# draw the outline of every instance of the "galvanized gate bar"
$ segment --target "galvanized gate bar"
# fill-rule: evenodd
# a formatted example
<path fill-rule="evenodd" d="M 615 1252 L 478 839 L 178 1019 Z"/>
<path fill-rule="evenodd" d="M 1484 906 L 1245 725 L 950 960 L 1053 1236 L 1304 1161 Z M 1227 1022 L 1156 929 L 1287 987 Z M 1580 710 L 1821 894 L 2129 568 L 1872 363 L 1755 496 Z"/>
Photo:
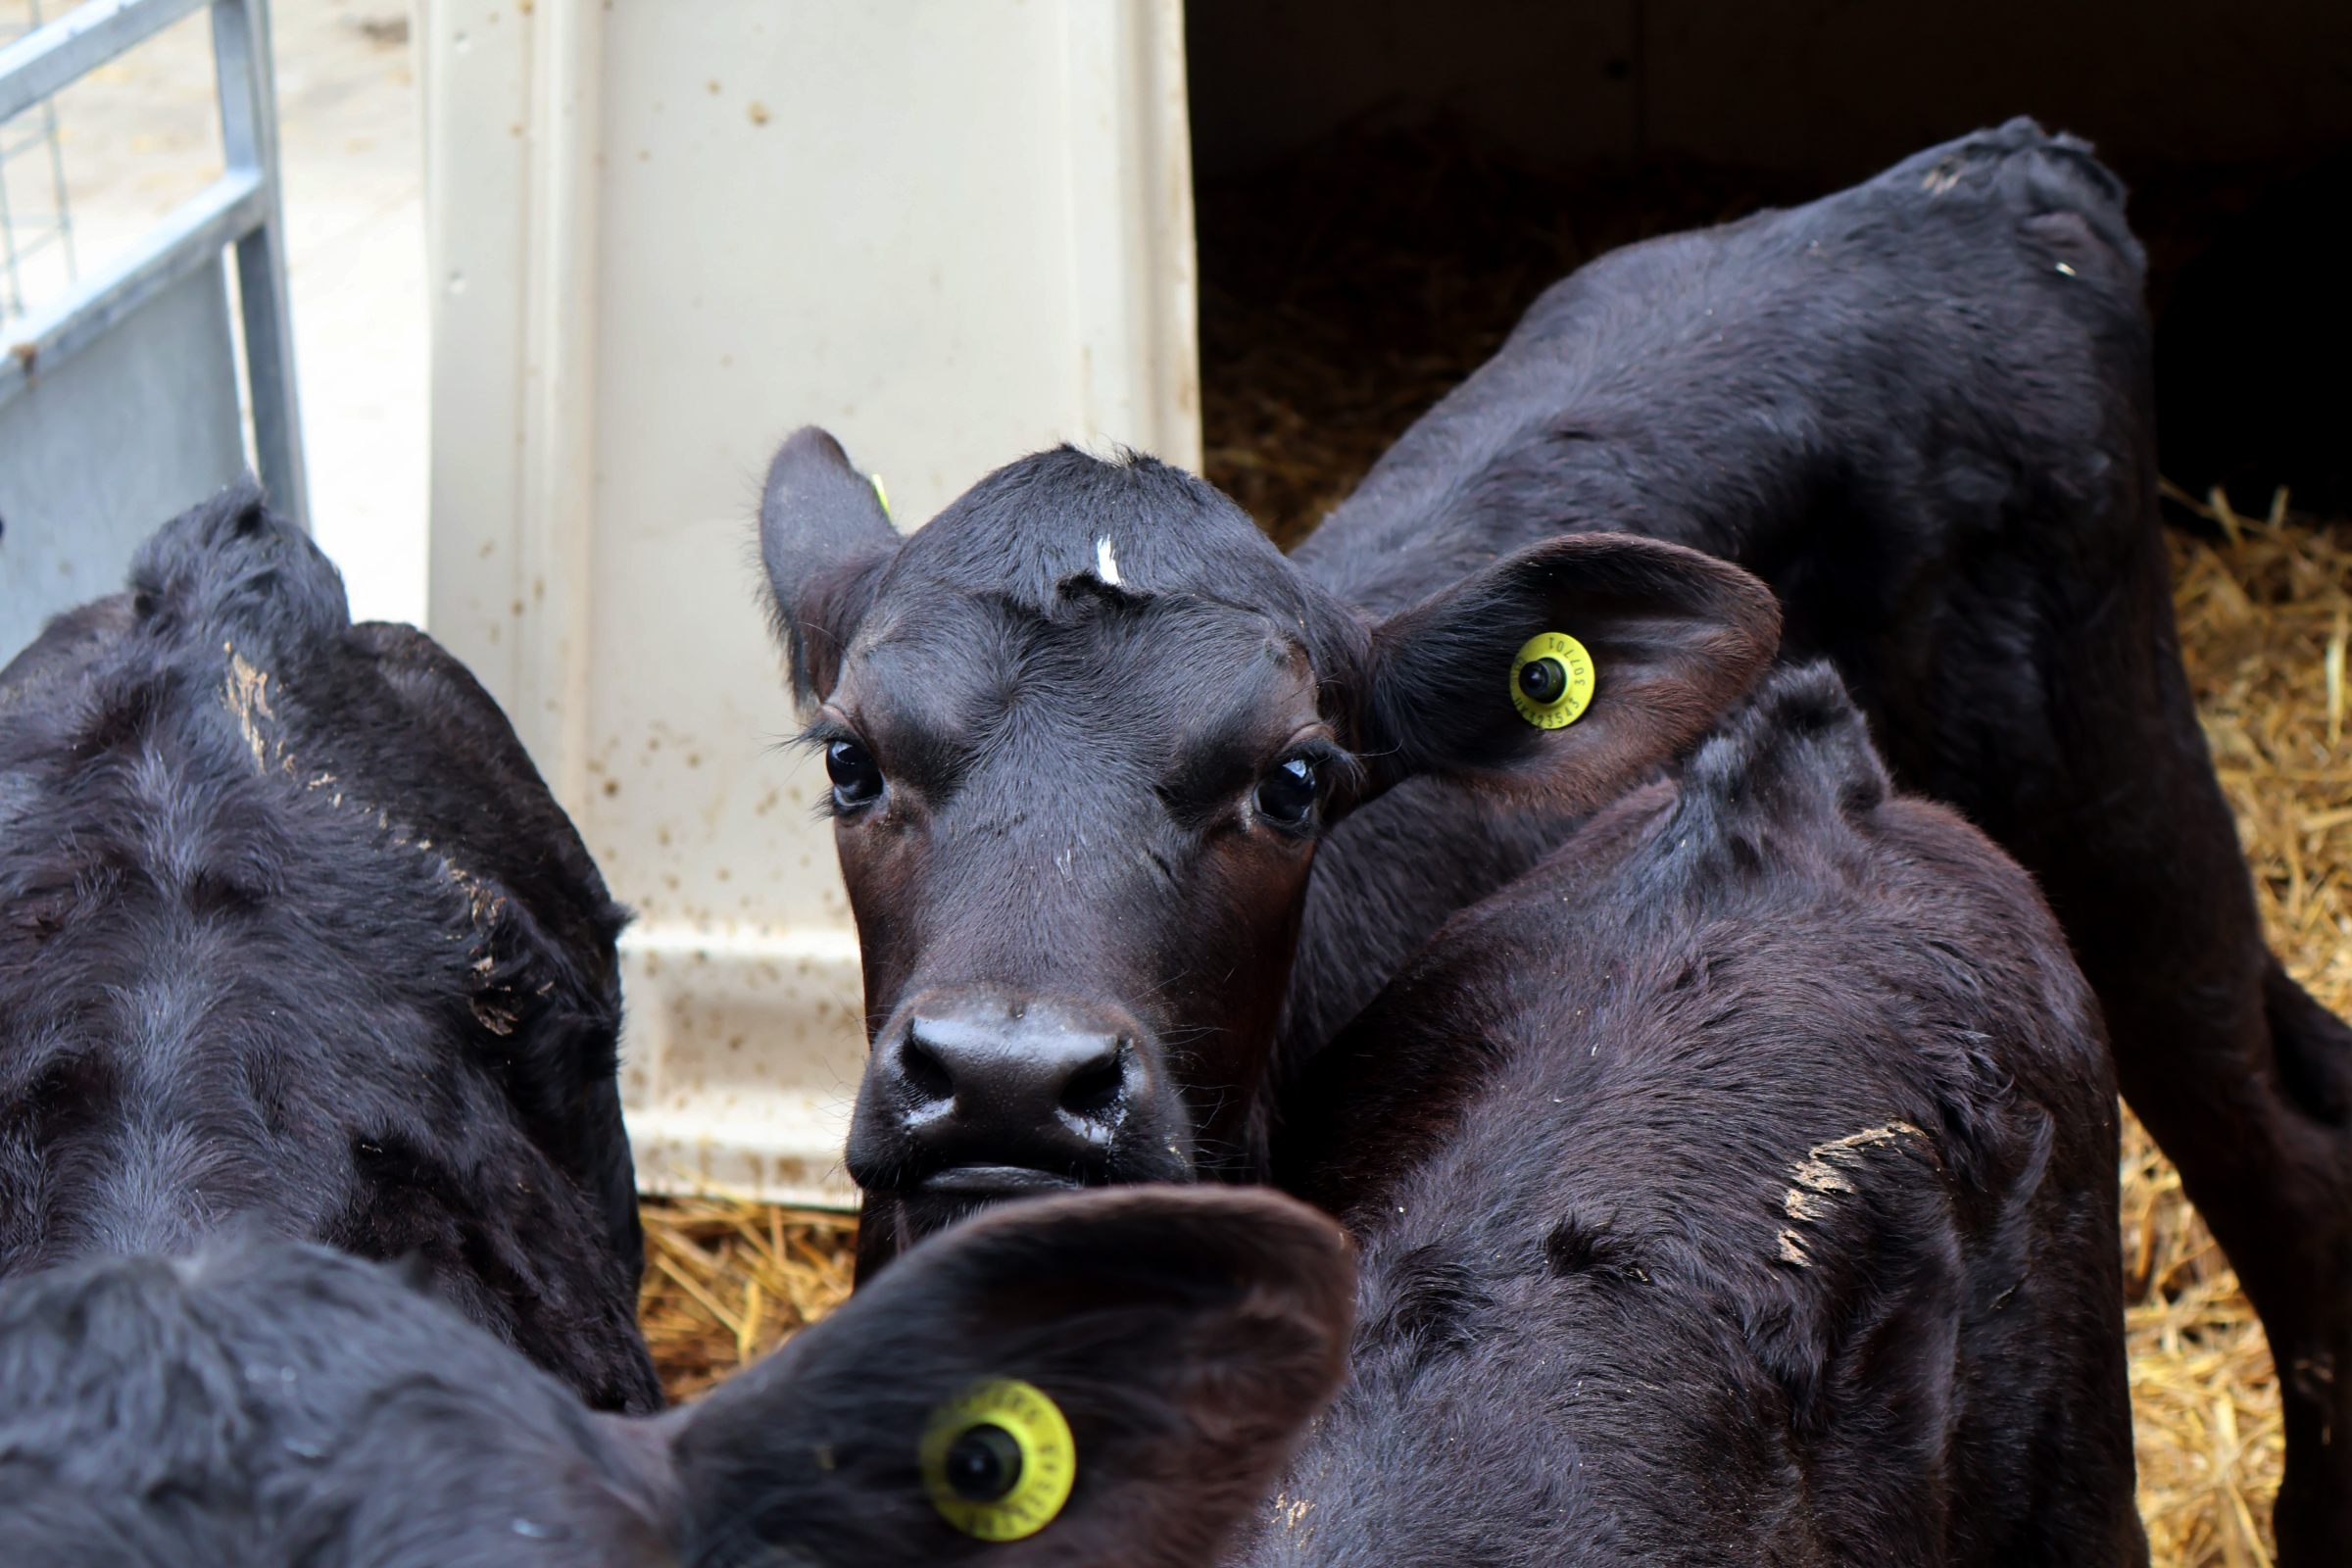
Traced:
<path fill-rule="evenodd" d="M 285 270 L 266 0 L 211 0 L 225 173 L 148 233 L 130 253 L 17 325 L 0 366 L 0 406 L 24 392 L 44 372 L 104 336 L 171 284 L 235 246 L 256 466 L 273 507 L 305 527 L 309 526 Z M 0 51 L 0 120 L 21 112 L 204 5 L 208 0 L 93 0 Z"/>
<path fill-rule="evenodd" d="M 48 308 L 30 314 L 7 335 L 8 354 L 0 362 L 0 405 L 25 390 L 44 368 L 52 368 L 97 339 L 180 277 L 209 262 L 224 247 L 265 223 L 264 181 L 250 170 L 227 174 L 172 213 L 148 235 L 139 248 L 84 280 Z"/>
<path fill-rule="evenodd" d="M 0 120 L 12 118 L 205 4 L 207 0 L 91 0 L 0 50 Z"/>
<path fill-rule="evenodd" d="M 260 179 L 260 217 L 235 241 L 257 466 L 265 488 L 275 508 L 307 529 L 307 478 L 304 468 L 285 258 L 267 0 L 214 0 L 213 17 L 220 117 L 227 173 L 221 185 L 243 173 Z"/>

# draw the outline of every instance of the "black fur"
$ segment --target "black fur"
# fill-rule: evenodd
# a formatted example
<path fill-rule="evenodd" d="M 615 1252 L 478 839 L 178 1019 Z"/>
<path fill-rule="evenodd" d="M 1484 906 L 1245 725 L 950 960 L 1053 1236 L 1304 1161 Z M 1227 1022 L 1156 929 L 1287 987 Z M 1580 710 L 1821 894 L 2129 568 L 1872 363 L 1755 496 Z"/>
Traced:
<path fill-rule="evenodd" d="M 2284 1367 L 2289 1454 L 2278 1517 L 2286 1561 L 2335 1563 L 2351 1534 L 2352 1431 L 2352 1034 L 2304 996 L 2263 949 L 2250 885 L 2180 669 L 2156 499 L 2147 321 L 2120 186 L 2082 144 L 2020 122 L 1929 150 L 1873 180 L 1806 207 L 1613 252 L 1548 292 L 1496 358 L 1418 422 L 1292 562 L 1301 580 L 1386 626 L 1439 596 L 1508 605 L 1471 581 L 1585 533 L 1652 535 L 1739 561 L 1778 591 L 1792 658 L 1834 660 L 1904 788 L 1952 803 L 2036 876 L 2102 1006 L 2123 1086 L 2230 1251 Z M 1454 911 L 1523 873 L 1574 827 L 1586 791 L 1526 792 L 1509 804 L 1461 769 L 1454 704 L 1499 703 L 1499 689 L 1435 681 L 1372 712 L 1416 714 L 1416 735 L 1348 734 L 1373 786 L 1321 817 L 1314 877 L 1168 857 L 1143 791 L 1200 752 L 1184 723 L 1238 684 L 1191 624 L 1140 624 L 1118 670 L 1173 671 L 1127 722 L 1121 686 L 1085 657 L 1034 663 L 1007 686 L 1002 643 L 940 644 L 921 666 L 953 713 L 966 695 L 1013 692 L 1054 717 L 994 731 L 975 753 L 1004 772 L 956 845 L 986 887 L 969 918 L 917 897 L 945 811 L 925 793 L 841 841 L 864 941 L 880 1065 L 892 1071 L 904 984 L 934 955 L 969 973 L 967 929 L 1038 962 L 1003 966 L 1015 988 L 1061 963 L 1171 1041 L 1196 1028 L 1217 1049 L 1156 1060 L 1191 1095 L 1205 1148 L 1179 1168 L 1247 1175 L 1264 1144 L 1231 1113 L 1301 1068 Z M 1092 519 L 1044 494 L 969 555 L 978 576 L 1029 570 L 1022 540 L 1083 540 Z M 1297 931 L 1297 957 L 1270 1063 L 1254 1006 Z M 1339 719 L 1360 712 L 1364 674 L 1314 669 L 1317 692 L 1346 687 Z M 1370 760 L 1450 753 L 1448 768 L 1399 779 Z M 1167 1174 L 1143 1162 L 1072 1163 L 1069 1180 Z M 1641 771 L 1613 756 L 1577 782 L 1629 786 Z M 962 615 L 926 602 L 911 625 Z M 1054 857 L 1095 874 L 1060 885 Z M 788 624 L 795 585 L 775 581 Z M 907 665 L 891 700 L 919 688 Z"/>
<path fill-rule="evenodd" d="M 1589 537 L 1541 542 L 1375 623 L 1302 578 L 1232 504 L 1194 477 L 1140 457 L 1105 462 L 1063 448 L 1001 468 L 903 544 L 886 540 L 879 505 L 828 436 L 805 430 L 777 454 L 762 510 L 763 554 L 813 741 L 849 761 L 833 816 L 858 923 L 873 1047 L 846 1156 L 866 1195 L 861 1269 L 1000 1192 L 1046 1185 L 1248 1175 L 1260 1167 L 1270 1042 L 1307 868 L 1330 822 L 1398 782 L 1437 773 L 1553 811 L 1597 805 L 1622 777 L 1686 744 L 1764 667 L 1776 627 L 1772 600 L 1751 577 L 1694 553 L 1643 541 Z M 1535 632 L 1570 624 L 1605 669 L 1586 715 L 1566 730 L 1530 727 L 1508 698 L 1511 656 Z M 1257 787 L 1288 763 L 1313 770 L 1308 809 L 1290 822 L 1262 810 Z"/>
<path fill-rule="evenodd" d="M 1247 1560 L 1255 1563 L 1832 1562 L 2085 1565 L 2141 1562 L 2120 1302 L 2113 1086 L 2095 1006 L 2028 877 L 1945 809 L 1895 795 L 1834 673 L 1822 665 L 1780 675 L 1681 775 L 1615 804 L 1531 873 L 1448 922 L 1312 1066 L 1279 1147 L 1287 1179 L 1345 1217 L 1365 1250 L 1351 1385 L 1300 1453 Z"/>
<path fill-rule="evenodd" d="M 1206 1565 L 1340 1378 L 1349 1323 L 1349 1251 L 1334 1226 L 1275 1195 L 1221 1192 L 1095 1194 L 1009 1208 L 922 1250 L 883 1283 L 700 1402 L 655 1419 L 594 1416 L 569 1390 L 380 1266 L 302 1243 L 232 1241 L 184 1260 L 144 1256 L 88 1260 L 0 1286 L 0 1516 L 15 1568 L 424 1568 L 546 1564 L 705 1568 L 990 1561 L 1009 1564 Z M 935 1410 L 982 1378 L 1018 1377 L 1047 1392 L 1070 1421 L 1080 1468 L 1072 1499 L 1041 1533 L 992 1547 L 951 1531 L 924 1494 L 915 1448 Z"/>
<path fill-rule="evenodd" d="M 2036 876 L 2101 1003 L 2126 1096 L 2173 1159 L 2256 1301 L 2279 1363 L 2309 1369 L 2285 1391 L 2288 1456 L 2278 1510 L 2282 1562 L 2313 1568 L 2352 1557 L 2352 1032 L 2304 995 L 2265 950 L 2248 875 L 2181 672 L 2158 515 L 2150 335 L 2121 186 L 2082 143 L 2018 122 L 1928 150 L 1863 184 L 1807 206 L 1625 248 L 1588 266 L 1539 299 L 1500 352 L 1410 429 L 1293 560 L 1341 598 L 1386 613 L 1531 542 L 1584 529 L 1651 534 L 1735 560 L 1768 581 L 1784 603 L 1786 656 L 1834 659 L 1902 787 L 1954 805 Z M 1281 1040 L 1286 1063 L 1309 1057 L 1455 907 L 1521 873 L 1574 819 L 1503 816 L 1434 778 L 1369 804 L 1331 835 L 1310 887 Z"/>
<path fill-rule="evenodd" d="M 2123 222 L 2121 189 L 2080 144 L 2017 123 L 1923 152 L 1867 183 L 1801 208 L 1628 247 L 1591 264 L 1542 296 L 1496 357 L 1417 422 L 1292 559 L 1345 600 L 1387 613 L 1525 544 L 1583 529 L 1652 534 L 1739 562 L 1772 584 L 1785 604 L 1784 658 L 1836 657 L 1905 781 L 2002 825 L 2035 820 L 2076 756 L 2084 712 L 2119 709 L 2152 679 L 2145 669 L 2055 667 L 2051 639 L 2122 615 L 2146 620 L 2132 565 L 2142 554 L 2162 564 L 2144 455 L 2146 328 L 2137 301 L 2141 254 Z M 1359 921 L 1338 898 L 1310 898 L 1299 985 L 1335 996 L 1285 1025 L 1292 1054 L 1309 1054 L 1453 907 L 1441 896 L 1412 900 L 1412 929 Z M 1406 861 L 1377 850 L 1383 875 L 1410 884 L 1413 859 L 1492 864 L 1498 884 L 1526 867 L 1520 855 L 1491 855 L 1473 815 L 1430 792 L 1368 809 L 1335 836 L 1327 860 L 1341 863 L 1408 809 L 1430 842 Z M 2026 751 L 2043 767 L 1986 769 L 1989 758 Z"/>
<path fill-rule="evenodd" d="M 605 1407 L 651 1410 L 661 1395 L 634 1322 L 642 1248 L 614 1072 L 620 1001 L 613 941 L 625 918 L 498 709 L 459 664 L 414 628 L 351 624 L 333 565 L 244 483 L 167 525 L 137 555 L 128 592 L 64 615 L 0 674 L 0 1268 L 11 1275 L 93 1253 L 177 1250 L 231 1220 L 378 1257 L 419 1256 L 455 1303 Z"/>

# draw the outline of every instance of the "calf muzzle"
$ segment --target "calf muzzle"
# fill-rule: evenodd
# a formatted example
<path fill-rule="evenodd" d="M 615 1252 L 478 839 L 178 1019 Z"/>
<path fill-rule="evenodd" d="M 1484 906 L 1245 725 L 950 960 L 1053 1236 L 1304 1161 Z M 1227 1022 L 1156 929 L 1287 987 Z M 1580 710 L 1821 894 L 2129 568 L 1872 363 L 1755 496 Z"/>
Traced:
<path fill-rule="evenodd" d="M 1184 1115 L 1153 1040 L 1130 1012 L 1102 1004 L 983 987 L 928 990 L 899 1011 L 878 1037 L 857 1107 L 847 1152 L 849 1172 L 863 1188 L 895 1191 L 907 1205 L 918 1231 L 931 1229 L 989 1200 L 1060 1188 L 1190 1177 Z"/>

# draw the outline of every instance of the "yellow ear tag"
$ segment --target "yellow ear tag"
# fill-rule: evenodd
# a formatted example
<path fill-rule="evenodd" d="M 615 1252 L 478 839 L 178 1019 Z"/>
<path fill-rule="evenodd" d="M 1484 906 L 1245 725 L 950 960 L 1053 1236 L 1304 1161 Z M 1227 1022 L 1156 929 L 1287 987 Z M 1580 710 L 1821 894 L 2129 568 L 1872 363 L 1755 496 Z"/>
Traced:
<path fill-rule="evenodd" d="M 887 519 L 892 519 L 891 509 L 881 476 L 877 473 L 868 475 L 874 491 Z"/>
<path fill-rule="evenodd" d="M 1015 1380 L 986 1380 L 937 1410 L 917 1448 L 926 1491 L 942 1516 L 957 1530 L 986 1542 L 1009 1542 L 1033 1535 L 1056 1518 L 1070 1495 L 1076 1471 L 1074 1441 L 1066 1420 L 1052 1399 L 1033 1385 Z"/>
<path fill-rule="evenodd" d="M 1591 656 L 1579 641 L 1563 633 L 1544 631 L 1519 648 L 1510 669 L 1510 697 L 1519 713 L 1530 723 L 1547 730 L 1571 725 L 1589 707 L 1594 688 L 1594 671 Z"/>

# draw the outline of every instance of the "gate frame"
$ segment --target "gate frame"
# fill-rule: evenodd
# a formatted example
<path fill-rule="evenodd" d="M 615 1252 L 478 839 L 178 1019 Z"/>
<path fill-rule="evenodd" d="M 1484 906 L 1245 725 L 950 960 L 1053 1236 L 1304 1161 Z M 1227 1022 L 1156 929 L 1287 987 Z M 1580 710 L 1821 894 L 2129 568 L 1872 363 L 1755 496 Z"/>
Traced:
<path fill-rule="evenodd" d="M 225 171 L 219 179 L 169 215 L 134 247 L 14 325 L 0 360 L 0 407 L 31 388 L 39 376 L 109 335 L 169 286 L 217 259 L 223 248 L 235 248 L 246 380 L 257 469 L 273 508 L 307 529 L 309 516 L 290 320 L 267 0 L 91 0 L 0 50 L 0 122 L 24 113 L 200 8 L 210 6 Z"/>

